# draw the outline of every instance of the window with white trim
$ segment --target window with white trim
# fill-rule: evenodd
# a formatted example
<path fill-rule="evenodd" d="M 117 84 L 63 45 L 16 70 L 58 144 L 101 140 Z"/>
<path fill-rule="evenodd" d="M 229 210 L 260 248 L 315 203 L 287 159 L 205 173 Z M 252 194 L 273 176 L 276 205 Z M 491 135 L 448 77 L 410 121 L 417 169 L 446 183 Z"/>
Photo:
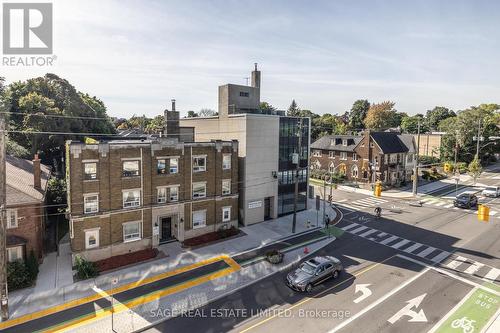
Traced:
<path fill-rule="evenodd" d="M 131 161 L 123 161 L 122 170 L 122 176 L 125 177 L 129 177 L 138 176 L 140 175 L 139 166 L 139 161 L 137 160 L 133 160 Z"/>
<path fill-rule="evenodd" d="M 85 230 L 85 248 L 88 249 L 95 248 L 99 247 L 99 229 L 97 228 L 98 229 Z"/>
<path fill-rule="evenodd" d="M 223 207 L 222 210 L 222 221 L 225 222 L 229 222 L 231 219 L 231 207 L 229 206 L 227 207 Z"/>
<path fill-rule="evenodd" d="M 347 160 L 347 152 L 340 152 L 340 160 Z"/>
<path fill-rule="evenodd" d="M 7 229 L 16 228 L 18 227 L 18 214 L 16 209 L 9 209 L 6 211 L 7 215 Z"/>
<path fill-rule="evenodd" d="M 348 143 L 347 139 L 342 139 L 342 144 L 343 146 L 347 146 L 347 141 Z"/>
<path fill-rule="evenodd" d="M 193 199 L 196 198 L 202 198 L 206 197 L 206 182 L 200 182 L 196 183 L 193 183 L 192 188 L 193 193 L 192 195 Z"/>
<path fill-rule="evenodd" d="M 353 165 L 351 169 L 351 174 L 353 178 L 358 178 L 359 172 L 358 167 L 357 165 Z"/>
<path fill-rule="evenodd" d="M 193 157 L 193 172 L 201 172 L 206 171 L 206 156 L 197 156 Z"/>
<path fill-rule="evenodd" d="M 169 201 L 171 202 L 175 202 L 179 200 L 179 186 L 172 186 L 170 187 L 169 188 Z"/>
<path fill-rule="evenodd" d="M 223 158 L 222 165 L 223 170 L 227 170 L 231 169 L 231 154 L 223 154 Z"/>
<path fill-rule="evenodd" d="M 165 174 L 167 173 L 166 164 L 166 159 L 158 159 L 157 162 L 157 174 Z"/>
<path fill-rule="evenodd" d="M 206 226 L 206 210 L 202 210 L 198 211 L 193 211 L 192 216 L 192 221 L 193 229 L 201 228 Z"/>
<path fill-rule="evenodd" d="M 329 151 L 329 158 L 334 158 L 335 156 L 335 152 L 333 151 Z"/>
<path fill-rule="evenodd" d="M 158 187 L 157 190 L 157 202 L 160 203 L 166 203 L 167 201 L 167 188 L 165 187 Z"/>
<path fill-rule="evenodd" d="M 123 208 L 127 208 L 140 206 L 141 202 L 140 197 L 140 193 L 141 195 L 140 189 L 136 189 L 134 190 L 124 190 L 123 193 Z"/>
<path fill-rule="evenodd" d="M 357 153 L 353 153 L 352 158 L 353 161 L 358 161 L 358 157 Z"/>
<path fill-rule="evenodd" d="M 225 179 L 223 180 L 222 181 L 222 195 L 227 195 L 231 194 L 231 180 L 229 179 Z"/>
<path fill-rule="evenodd" d="M 314 150 L 313 152 L 313 156 L 317 157 L 321 157 L 321 150 Z"/>
<path fill-rule="evenodd" d="M 132 222 L 127 222 L 122 224 L 123 228 L 123 242 L 127 242 L 139 240 L 141 239 L 141 222 L 139 221 L 136 221 Z"/>
<path fill-rule="evenodd" d="M 12 262 L 20 260 L 23 260 L 23 247 L 21 246 L 15 246 L 17 247 L 13 247 L 7 248 L 7 256 L 8 262 Z"/>
<path fill-rule="evenodd" d="M 179 162 L 178 158 L 170 158 L 169 161 L 169 173 L 172 174 L 177 174 L 178 172 L 178 162 Z"/>
<path fill-rule="evenodd" d="M 88 163 L 84 163 L 84 180 L 96 180 L 97 178 L 97 163 L 95 162 L 86 162 Z"/>
<path fill-rule="evenodd" d="M 333 162 L 329 164 L 329 171 L 330 173 L 334 173 L 335 171 L 335 167 Z"/>
<path fill-rule="evenodd" d="M 84 195 L 84 214 L 88 214 L 97 213 L 99 210 L 99 203 L 98 194 L 88 194 Z"/>
<path fill-rule="evenodd" d="M 390 159 L 389 157 L 390 163 L 397 163 L 398 158 L 398 154 L 390 154 Z"/>

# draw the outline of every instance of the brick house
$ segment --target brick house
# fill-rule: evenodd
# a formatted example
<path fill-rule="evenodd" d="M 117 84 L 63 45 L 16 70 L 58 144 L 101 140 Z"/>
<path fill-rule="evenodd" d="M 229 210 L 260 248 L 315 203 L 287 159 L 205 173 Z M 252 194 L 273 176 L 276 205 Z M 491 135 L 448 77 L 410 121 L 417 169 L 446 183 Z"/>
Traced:
<path fill-rule="evenodd" d="M 146 140 L 115 140 L 90 144 L 72 141 L 67 143 L 67 171 L 68 201 L 70 216 L 70 235 L 72 251 L 93 261 L 140 250 L 156 247 L 161 243 L 174 240 L 181 241 L 232 226 L 238 227 L 238 141 L 181 142 L 176 138 L 159 137 Z"/>
<path fill-rule="evenodd" d="M 7 231 L 6 237 L 7 241 L 7 255 L 8 261 L 23 260 L 33 251 L 36 257 L 40 259 L 43 257 L 43 244 L 45 225 L 45 197 L 48 179 L 50 178 L 50 167 L 41 164 L 37 154 L 32 162 L 31 161 L 7 155 L 6 160 L 6 195 Z"/>
<path fill-rule="evenodd" d="M 390 185 L 398 185 L 403 182 L 411 180 L 412 172 L 414 166 L 416 149 L 414 140 L 412 135 L 402 134 L 395 132 L 375 132 L 367 130 L 357 135 L 329 135 L 321 137 L 311 145 L 311 158 L 310 165 L 311 169 L 325 170 L 330 173 L 339 172 L 344 173 L 348 181 L 370 183 L 378 180 Z"/>

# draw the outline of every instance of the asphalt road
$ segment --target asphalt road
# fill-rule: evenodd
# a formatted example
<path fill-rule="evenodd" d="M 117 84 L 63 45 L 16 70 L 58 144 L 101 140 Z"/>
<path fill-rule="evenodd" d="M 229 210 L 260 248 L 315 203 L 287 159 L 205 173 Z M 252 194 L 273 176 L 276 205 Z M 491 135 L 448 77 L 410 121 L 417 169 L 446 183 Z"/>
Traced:
<path fill-rule="evenodd" d="M 474 212 L 434 206 L 413 207 L 403 200 L 384 198 L 380 201 L 354 193 L 334 191 L 334 199 L 342 201 L 357 209 L 343 209 L 344 218 L 337 226 L 346 228 L 344 235 L 318 253 L 336 256 L 344 263 L 346 270 L 336 281 L 328 281 L 314 289 L 311 294 L 299 293 L 291 290 L 283 283 L 287 272 L 276 274 L 217 301 L 204 306 L 197 315 L 173 318 L 153 326 L 148 332 L 280 332 L 427 332 L 439 322 L 476 285 L 485 283 L 484 276 L 500 267 L 500 220 L 494 220 L 489 223 L 478 222 Z M 429 260 L 434 254 L 425 258 L 403 251 L 414 246 L 450 255 L 439 264 Z M 495 174 L 485 174 L 485 179 L 478 182 L 491 184 L 500 182 Z M 371 212 L 377 204 L 383 208 L 382 218 L 376 220 Z M 382 235 L 398 238 L 392 243 L 382 244 Z M 348 228 L 353 222 L 367 228 Z M 466 262 L 456 262 L 461 257 L 467 258 Z M 499 203 L 495 200 L 491 200 L 491 206 Z M 436 264 L 439 270 L 428 267 Z M 395 243 L 406 245 L 400 248 Z M 424 321 L 420 311 L 426 316 Z"/>

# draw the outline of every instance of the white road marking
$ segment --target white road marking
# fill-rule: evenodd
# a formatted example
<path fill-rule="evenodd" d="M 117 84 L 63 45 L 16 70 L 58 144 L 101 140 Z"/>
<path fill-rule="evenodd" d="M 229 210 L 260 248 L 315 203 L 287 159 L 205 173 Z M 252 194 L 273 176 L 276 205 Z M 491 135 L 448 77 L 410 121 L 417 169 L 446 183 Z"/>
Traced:
<path fill-rule="evenodd" d="M 358 236 L 362 237 L 365 237 L 373 233 L 377 232 L 377 230 L 373 229 L 371 229 L 365 232 Z"/>
<path fill-rule="evenodd" d="M 386 239 L 380 242 L 380 244 L 385 245 L 386 245 L 391 242 L 397 239 L 399 239 L 399 237 L 397 236 L 393 236 L 389 237 Z"/>
<path fill-rule="evenodd" d="M 436 200 L 437 199 L 430 197 L 425 198 L 421 199 L 422 202 L 428 202 L 432 200 Z"/>
<path fill-rule="evenodd" d="M 460 256 L 457 257 L 452 261 L 447 264 L 446 263 L 446 267 L 451 268 L 449 269 L 455 270 L 463 263 L 467 261 L 467 258 Z"/>
<path fill-rule="evenodd" d="M 410 241 L 406 239 L 403 239 L 403 240 L 391 246 L 392 248 L 397 249 L 398 249 L 404 245 L 408 243 L 410 243 Z"/>
<path fill-rule="evenodd" d="M 348 201 L 348 199 L 343 199 L 339 200 L 335 201 L 335 202 L 340 203 Z"/>
<path fill-rule="evenodd" d="M 417 309 L 421 303 L 424 298 L 426 297 L 427 293 L 421 295 L 414 298 L 410 300 L 406 301 L 407 305 L 405 306 L 390 318 L 387 321 L 393 324 L 404 316 L 412 317 L 408 322 L 428 322 L 428 321 L 424 312 L 421 308 L 419 312 L 411 309 L 413 308 Z"/>
<path fill-rule="evenodd" d="M 339 205 L 341 208 L 346 210 L 351 211 L 353 212 L 358 210 L 358 209 L 352 206 L 346 204 L 343 204 Z"/>
<path fill-rule="evenodd" d="M 360 227 L 354 230 L 348 232 L 355 234 L 356 234 L 361 231 L 366 229 L 369 227 L 364 226 L 360 226 Z"/>
<path fill-rule="evenodd" d="M 404 250 L 405 252 L 410 253 L 414 251 L 423 245 L 419 243 L 417 243 L 409 247 Z"/>
<path fill-rule="evenodd" d="M 359 226 L 358 224 L 354 223 L 351 224 L 340 228 L 343 230 L 346 231 L 351 228 Z"/>
<path fill-rule="evenodd" d="M 378 234 L 379 237 L 383 237 L 387 235 L 387 233 L 383 232 L 382 232 Z"/>
<path fill-rule="evenodd" d="M 453 204 L 449 204 L 445 206 L 443 207 L 445 208 L 450 208 L 454 205 Z"/>
<path fill-rule="evenodd" d="M 438 203 L 434 203 L 434 206 L 438 206 L 438 207 L 443 205 L 447 203 L 446 202 L 440 201 L 436 202 Z"/>
<path fill-rule="evenodd" d="M 376 301 L 371 304 L 345 321 L 340 324 L 336 327 L 329 331 L 328 333 L 334 333 L 338 331 L 348 325 L 352 322 L 383 302 L 387 299 L 406 287 L 413 282 L 429 271 L 431 267 L 426 267 L 423 271 L 406 281 L 388 293 L 381 297 Z"/>
<path fill-rule="evenodd" d="M 416 255 L 423 258 L 425 257 L 435 250 L 437 250 L 433 247 L 428 246 L 426 249 Z"/>
<path fill-rule="evenodd" d="M 484 264 L 479 262 L 474 262 L 474 264 L 468 267 L 464 272 L 467 274 L 473 275 L 476 272 L 482 267 L 484 266 Z"/>
<path fill-rule="evenodd" d="M 356 303 L 356 304 L 360 302 L 371 295 L 372 295 L 372 291 L 368 288 L 371 284 L 357 284 L 355 287 L 355 294 L 356 294 L 361 291 L 362 295 L 361 295 L 352 302 Z"/>
<path fill-rule="evenodd" d="M 483 278 L 491 281 L 495 281 L 500 274 L 500 269 L 494 268 L 493 268 L 486 274 L 487 275 Z"/>
<path fill-rule="evenodd" d="M 433 258 L 430 260 L 437 263 L 443 262 L 442 261 L 450 255 L 452 254 L 446 251 L 442 251 L 441 253 L 437 255 Z"/>
<path fill-rule="evenodd" d="M 494 216 L 499 212 L 496 211 L 490 211 L 490 216 Z"/>

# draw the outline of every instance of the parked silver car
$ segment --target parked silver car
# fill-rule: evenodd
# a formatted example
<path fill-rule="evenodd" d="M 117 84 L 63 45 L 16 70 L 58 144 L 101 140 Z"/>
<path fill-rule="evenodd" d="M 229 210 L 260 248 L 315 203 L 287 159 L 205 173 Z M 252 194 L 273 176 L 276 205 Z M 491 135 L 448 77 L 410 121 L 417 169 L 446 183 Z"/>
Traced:
<path fill-rule="evenodd" d="M 310 292 L 314 286 L 330 278 L 337 278 L 343 269 L 341 262 L 337 258 L 330 256 L 318 256 L 304 262 L 296 269 L 288 274 L 286 280 L 287 285 L 293 289 L 299 291 L 305 291 Z"/>
<path fill-rule="evenodd" d="M 486 197 L 499 197 L 500 195 L 500 187 L 498 186 L 488 186 L 482 191 L 482 195 Z"/>

